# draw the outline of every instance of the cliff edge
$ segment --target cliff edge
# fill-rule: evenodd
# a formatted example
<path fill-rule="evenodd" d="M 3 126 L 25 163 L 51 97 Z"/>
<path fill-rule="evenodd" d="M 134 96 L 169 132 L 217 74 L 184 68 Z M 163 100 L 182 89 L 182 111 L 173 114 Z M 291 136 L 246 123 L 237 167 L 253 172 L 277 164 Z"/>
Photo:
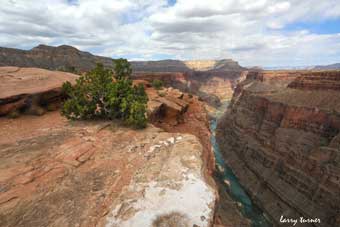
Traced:
<path fill-rule="evenodd" d="M 193 121 L 199 123 L 195 129 L 198 136 L 187 134 L 188 128 L 180 132 L 168 132 L 150 125 L 144 130 L 134 130 L 126 127 L 117 121 L 67 121 L 58 111 L 48 109 L 51 104 L 60 105 L 61 94 L 60 89 L 64 81 L 74 82 L 78 76 L 73 74 L 33 68 L 0 67 L 0 109 L 3 116 L 16 111 L 21 114 L 16 118 L 0 117 L 0 134 L 0 226 L 145 226 L 158 226 L 174 223 L 180 223 L 185 226 L 213 227 L 215 216 L 215 210 L 218 194 L 210 174 L 213 170 L 214 162 L 208 140 L 210 134 L 204 118 L 187 120 L 186 113 L 192 114 L 192 107 L 201 108 L 198 99 L 171 88 L 165 88 L 158 91 L 145 81 L 134 81 L 134 83 L 143 83 L 149 98 L 148 113 L 150 120 L 171 128 Z M 40 114 L 31 114 L 33 109 L 45 110 Z"/>
<path fill-rule="evenodd" d="M 230 106 L 225 114 L 218 123 L 217 132 L 217 139 L 226 161 L 231 167 L 249 193 L 274 221 L 281 226 L 291 226 L 291 223 L 282 222 L 281 218 L 293 218 L 299 220 L 296 226 L 314 226 L 331 227 L 340 225 L 340 98 L 340 71 L 266 71 L 264 72 L 249 72 L 245 80 L 237 85 Z M 300 221 L 302 217 L 306 222 Z"/>

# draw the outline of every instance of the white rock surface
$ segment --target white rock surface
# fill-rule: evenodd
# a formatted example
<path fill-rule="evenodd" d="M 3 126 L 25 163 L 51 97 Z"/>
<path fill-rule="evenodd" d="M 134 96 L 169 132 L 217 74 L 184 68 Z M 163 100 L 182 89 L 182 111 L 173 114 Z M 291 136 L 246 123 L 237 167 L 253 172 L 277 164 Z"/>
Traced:
<path fill-rule="evenodd" d="M 215 206 L 216 192 L 211 186 L 206 183 L 202 171 L 203 162 L 201 158 L 202 147 L 197 138 L 191 135 L 185 135 L 180 137 L 172 137 L 159 140 L 157 144 L 151 144 L 148 152 L 154 152 L 155 156 L 150 160 L 149 165 L 145 166 L 143 171 L 136 176 L 113 205 L 111 214 L 107 218 L 106 227 L 152 227 L 155 220 L 159 217 L 173 213 L 180 213 L 187 226 L 191 226 L 196 225 L 202 227 L 208 227 L 212 224 Z M 143 178 L 138 177 L 143 175 Z"/>

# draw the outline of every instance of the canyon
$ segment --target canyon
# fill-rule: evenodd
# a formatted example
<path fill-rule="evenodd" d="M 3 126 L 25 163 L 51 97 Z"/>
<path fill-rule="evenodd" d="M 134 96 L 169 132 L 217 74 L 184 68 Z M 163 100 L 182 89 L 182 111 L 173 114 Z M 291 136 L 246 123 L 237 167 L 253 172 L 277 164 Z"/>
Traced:
<path fill-rule="evenodd" d="M 308 223 L 297 222 L 295 226 L 308 227 L 331 227 L 340 225 L 340 71 L 299 70 L 295 71 L 263 71 L 259 69 L 245 69 L 232 60 L 209 60 L 185 61 L 171 60 L 132 62 L 134 84 L 143 84 L 149 99 L 147 107 L 147 112 L 150 123 L 145 130 L 132 130 L 117 122 L 98 121 L 82 122 L 71 122 L 62 117 L 58 110 L 63 99 L 61 84 L 65 81 L 74 82 L 78 76 L 67 71 L 87 72 L 100 62 L 112 69 L 112 59 L 93 55 L 69 46 L 53 47 L 41 45 L 28 51 L 5 48 L 0 48 L 0 78 L 0 127 L 3 132 L 0 137 L 0 226 L 162 226 L 166 222 L 175 222 L 179 226 L 212 226 L 216 227 L 253 226 L 292 226 L 289 222 L 279 222 L 283 217 L 289 220 L 320 220 L 320 222 Z M 153 80 L 161 80 L 165 86 L 159 90 L 152 87 Z"/>
<path fill-rule="evenodd" d="M 322 222 L 310 223 L 297 222 L 296 226 L 339 226 L 340 222 L 340 196 L 340 164 L 339 160 L 340 154 L 340 101 L 340 71 L 265 71 L 263 72 L 249 72 L 245 80 L 238 84 L 236 88 L 228 110 L 219 121 L 216 131 L 216 138 L 225 160 L 237 176 L 240 182 L 258 205 L 266 212 L 277 225 L 284 226 L 291 226 L 291 223 L 279 223 L 282 215 L 298 220 L 307 218 L 314 219 L 318 218 Z"/>
<path fill-rule="evenodd" d="M 200 99 L 206 103 L 208 107 L 214 111 L 220 107 L 225 102 L 231 99 L 233 91 L 236 86 L 238 80 L 243 77 L 245 72 L 241 71 L 215 72 L 211 72 L 196 71 L 192 72 L 172 72 L 174 73 L 166 72 L 138 72 L 134 73 L 133 78 L 138 79 L 142 79 L 151 82 L 156 79 L 163 81 L 165 86 L 174 87 L 184 92 L 191 94 L 197 95 Z"/>

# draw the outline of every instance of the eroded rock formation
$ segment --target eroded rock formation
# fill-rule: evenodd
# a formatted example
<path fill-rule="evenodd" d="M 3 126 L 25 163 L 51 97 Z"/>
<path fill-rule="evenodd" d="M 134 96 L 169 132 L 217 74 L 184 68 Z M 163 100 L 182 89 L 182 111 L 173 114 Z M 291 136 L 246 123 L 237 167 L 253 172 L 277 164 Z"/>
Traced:
<path fill-rule="evenodd" d="M 144 73 L 140 72 L 134 73 L 133 78 L 136 79 L 146 80 L 150 82 L 157 79 L 163 81 L 165 85 L 176 88 L 184 92 L 193 94 L 199 96 L 202 101 L 215 108 L 219 107 L 222 103 L 226 101 L 231 99 L 232 95 L 237 83 L 244 75 L 247 71 L 193 71 L 191 72 L 152 72 Z"/>
<path fill-rule="evenodd" d="M 314 219 L 319 218 L 321 223 L 317 222 L 307 224 L 298 222 L 296 226 L 338 226 L 340 213 L 340 133 L 340 93 L 339 86 L 340 72 L 313 72 L 301 71 L 287 72 L 259 72 L 249 73 L 246 80 L 238 85 L 229 108 L 218 124 L 217 133 L 217 139 L 226 160 L 255 201 L 271 216 L 272 220 L 278 224 L 281 216 L 300 219 L 300 217 Z M 291 226 L 291 224 L 280 223 L 280 226 Z"/>
<path fill-rule="evenodd" d="M 152 122 L 163 121 L 174 126 L 184 121 L 184 114 L 187 110 L 189 106 L 190 98 L 188 97 L 184 97 L 183 93 L 177 90 L 170 88 L 166 88 L 168 89 L 163 89 L 159 91 L 152 89 L 146 89 L 149 98 L 148 105 L 148 117 Z M 184 95 L 188 96 L 187 94 Z"/>
<path fill-rule="evenodd" d="M 34 112 L 34 108 L 36 109 L 41 107 L 45 107 L 59 104 L 61 100 L 61 87 L 64 82 L 67 81 L 74 83 L 78 76 L 73 74 L 34 68 L 4 67 L 0 67 L 0 116 L 5 115 L 17 110 Z"/>

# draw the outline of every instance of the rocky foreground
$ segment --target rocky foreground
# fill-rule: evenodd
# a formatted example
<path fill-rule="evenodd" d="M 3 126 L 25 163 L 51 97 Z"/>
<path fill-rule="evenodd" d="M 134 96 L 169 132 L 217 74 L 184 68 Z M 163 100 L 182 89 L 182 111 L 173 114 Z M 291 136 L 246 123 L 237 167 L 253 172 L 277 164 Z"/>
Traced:
<path fill-rule="evenodd" d="M 58 112 L 52 112 L 40 117 L 25 116 L 16 120 L 0 119 L 2 133 L 0 139 L 0 176 L 1 182 L 0 205 L 0 226 L 120 226 L 152 226 L 152 222 L 165 222 L 173 216 L 187 225 L 210 226 L 213 221 L 216 196 L 215 191 L 206 181 L 203 173 L 202 146 L 197 138 L 191 135 L 167 133 L 150 125 L 146 130 L 136 131 L 108 122 L 80 122 L 70 123 L 60 116 Z"/>
<path fill-rule="evenodd" d="M 207 114 L 204 110 L 204 103 L 197 98 L 170 87 L 155 91 L 147 80 L 135 80 L 134 83 L 143 83 L 149 98 L 148 107 L 148 118 L 160 129 L 150 125 L 144 130 L 133 130 L 125 127 L 118 122 L 97 121 L 87 122 L 71 122 L 61 116 L 58 110 L 62 96 L 60 87 L 64 81 L 73 82 L 78 76 L 73 74 L 32 68 L 2 67 L 0 71 L 1 85 L 0 108 L 2 115 L 0 122 L 1 133 L 0 142 L 0 226 L 161 226 L 167 222 L 185 226 L 234 226 L 238 223 L 248 223 L 240 214 L 237 207 L 228 196 L 224 198 L 228 206 L 228 214 L 221 223 L 219 216 L 221 212 L 216 210 L 218 198 L 215 182 L 212 178 L 215 163 L 210 142 L 210 134 Z"/>
<path fill-rule="evenodd" d="M 299 220 L 295 226 L 315 226 L 326 227 L 340 226 L 340 99 L 340 72 L 336 71 L 317 72 L 301 71 L 281 71 L 271 72 L 249 72 L 247 78 L 237 86 L 230 106 L 218 124 L 217 133 L 217 139 L 226 161 L 238 177 L 240 181 L 254 199 L 266 212 L 277 225 L 284 226 L 292 226 L 292 223 L 282 222 L 283 218 L 291 218 Z M 301 216 L 305 221 L 301 222 Z"/>

